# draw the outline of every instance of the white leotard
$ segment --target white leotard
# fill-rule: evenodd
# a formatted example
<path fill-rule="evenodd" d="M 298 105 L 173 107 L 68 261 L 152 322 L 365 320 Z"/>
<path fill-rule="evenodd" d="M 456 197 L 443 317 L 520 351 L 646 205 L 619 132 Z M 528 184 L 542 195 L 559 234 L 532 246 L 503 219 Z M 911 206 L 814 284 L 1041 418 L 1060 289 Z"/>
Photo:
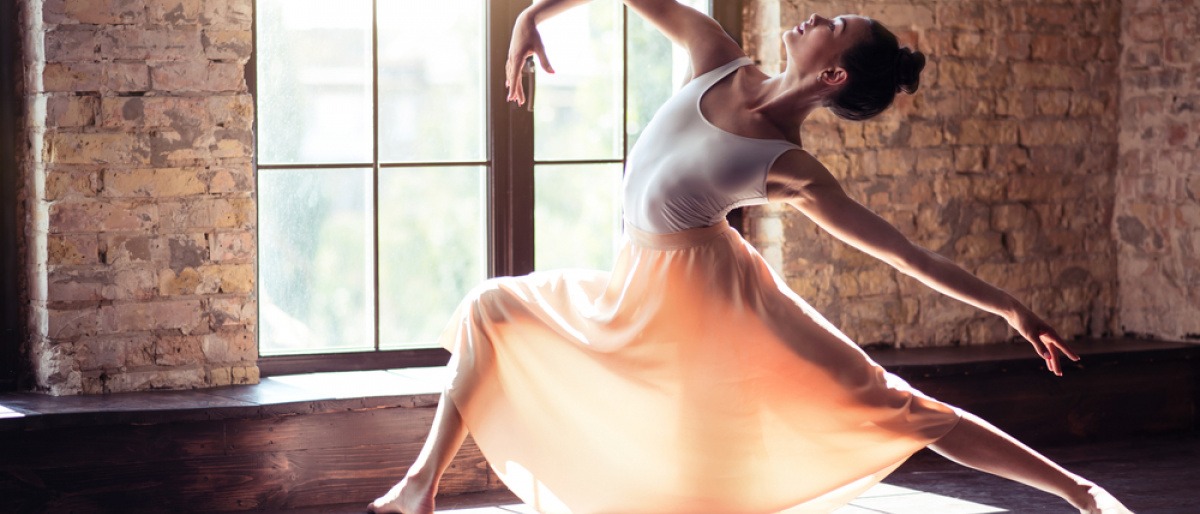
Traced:
<path fill-rule="evenodd" d="M 766 203 L 766 177 L 771 164 L 785 151 L 800 148 L 789 141 L 743 137 L 718 128 L 703 117 L 700 108 L 701 97 L 717 82 L 740 67 L 751 64 L 750 58 L 742 57 L 693 79 L 663 105 L 645 129 L 629 155 L 623 185 L 623 206 L 625 219 L 634 227 L 645 232 L 663 234 L 713 225 L 721 221 L 730 210 L 737 207 Z"/>

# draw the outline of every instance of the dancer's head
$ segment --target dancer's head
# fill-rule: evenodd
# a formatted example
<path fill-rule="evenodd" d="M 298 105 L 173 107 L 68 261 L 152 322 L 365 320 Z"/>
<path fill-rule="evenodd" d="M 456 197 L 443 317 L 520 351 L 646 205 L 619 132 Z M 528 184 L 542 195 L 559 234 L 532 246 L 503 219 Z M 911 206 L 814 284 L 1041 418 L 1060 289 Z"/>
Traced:
<path fill-rule="evenodd" d="M 817 79 L 823 104 L 839 117 L 851 120 L 864 120 L 875 116 L 890 106 L 898 92 L 913 93 L 918 89 L 920 73 L 925 64 L 925 56 L 906 47 L 901 48 L 895 35 L 880 23 L 867 17 L 844 15 L 829 20 L 814 13 L 808 20 L 784 34 L 783 41 L 788 54 L 788 65 L 802 75 L 813 74 Z"/>

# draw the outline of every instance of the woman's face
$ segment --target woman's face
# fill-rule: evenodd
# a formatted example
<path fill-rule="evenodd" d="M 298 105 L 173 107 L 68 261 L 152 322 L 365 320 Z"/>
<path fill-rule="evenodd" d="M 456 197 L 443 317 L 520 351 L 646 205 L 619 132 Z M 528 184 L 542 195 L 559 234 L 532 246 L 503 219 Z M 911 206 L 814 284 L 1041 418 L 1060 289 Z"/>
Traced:
<path fill-rule="evenodd" d="M 861 16 L 851 15 L 844 15 L 829 19 L 813 13 L 807 20 L 784 33 L 782 37 L 787 55 L 787 66 L 804 76 L 838 67 L 842 54 L 869 34 L 869 19 Z"/>

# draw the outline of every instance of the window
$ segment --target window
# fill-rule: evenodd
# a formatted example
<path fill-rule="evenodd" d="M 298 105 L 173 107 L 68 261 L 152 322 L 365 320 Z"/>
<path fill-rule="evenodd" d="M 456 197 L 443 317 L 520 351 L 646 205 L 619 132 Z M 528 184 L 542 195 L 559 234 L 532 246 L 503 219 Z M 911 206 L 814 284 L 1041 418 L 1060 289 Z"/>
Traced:
<path fill-rule="evenodd" d="M 564 267 L 609 268 L 621 233 L 618 190 L 626 154 L 649 118 L 687 74 L 686 56 L 618 1 L 596 1 L 544 22 L 540 28 L 557 74 L 538 73 L 533 113 L 504 103 L 503 68 L 512 21 L 528 2 L 385 0 L 257 0 L 253 84 L 257 106 L 257 154 L 259 217 L 259 344 L 263 374 L 437 364 L 445 359 L 435 340 L 464 294 L 485 277 Z"/>

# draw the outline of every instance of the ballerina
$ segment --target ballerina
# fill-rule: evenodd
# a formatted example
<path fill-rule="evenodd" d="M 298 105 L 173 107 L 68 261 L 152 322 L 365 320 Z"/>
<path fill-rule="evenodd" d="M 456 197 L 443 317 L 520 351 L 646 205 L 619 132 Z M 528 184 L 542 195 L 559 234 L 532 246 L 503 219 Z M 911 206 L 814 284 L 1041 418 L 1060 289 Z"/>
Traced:
<path fill-rule="evenodd" d="M 831 173 L 799 144 L 803 120 L 822 107 L 847 120 L 866 120 L 887 109 L 899 92 L 916 92 L 925 55 L 902 47 L 884 25 L 863 16 L 811 17 L 782 35 L 788 63 L 781 75 L 769 76 L 756 67 L 711 18 L 671 0 L 629 0 L 624 3 L 689 52 L 694 78 L 661 107 L 629 155 L 623 186 L 625 239 L 612 272 L 560 271 L 491 279 L 478 287 L 461 303 L 440 343 L 452 352 L 452 380 L 443 394 L 426 444 L 403 480 L 367 507 L 374 513 L 432 514 L 438 481 L 470 430 L 491 466 L 516 495 L 539 512 L 829 512 L 884 478 L 916 450 L 927 447 L 956 462 L 1058 495 L 1085 514 L 1130 512 L 1101 487 L 1062 468 L 978 417 L 930 398 L 882 369 L 784 283 L 753 248 L 722 220 L 731 208 L 769 202 L 787 202 L 838 239 L 881 260 L 938 291 L 1003 318 L 1028 341 L 1054 374 L 1061 375 L 1061 358 L 1080 359 L 1046 322 L 1015 298 L 909 240 L 882 219 L 847 196 Z M 583 1 L 543 0 L 526 9 L 515 22 L 507 66 L 508 100 L 524 104 L 519 68 L 532 55 L 552 74 L 536 24 Z"/>

